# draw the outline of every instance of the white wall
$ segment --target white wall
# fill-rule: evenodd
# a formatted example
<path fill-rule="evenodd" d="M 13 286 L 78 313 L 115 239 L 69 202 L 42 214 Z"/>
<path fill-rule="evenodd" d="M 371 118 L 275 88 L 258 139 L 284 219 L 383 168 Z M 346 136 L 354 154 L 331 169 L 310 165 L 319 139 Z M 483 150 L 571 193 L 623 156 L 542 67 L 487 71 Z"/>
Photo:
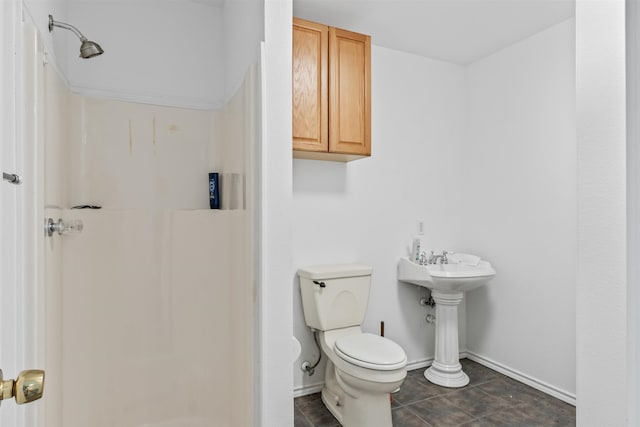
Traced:
<path fill-rule="evenodd" d="M 139 0 L 127 1 L 73 1 L 50 0 L 44 1 L 26 0 L 27 7 L 45 38 L 50 55 L 74 93 L 155 104 L 204 109 L 221 108 L 236 93 L 250 65 L 257 62 L 259 54 L 259 42 L 264 39 L 264 3 L 258 0 L 228 0 L 223 2 L 177 1 L 166 0 L 156 1 Z M 87 61 L 78 57 L 79 40 L 71 32 L 57 28 L 51 34 L 47 30 L 47 14 L 52 14 L 56 20 L 70 23 L 75 26 L 90 40 L 98 42 L 106 53 Z"/>
<path fill-rule="evenodd" d="M 465 108 L 465 69 L 459 66 L 374 46 L 372 52 L 372 157 L 347 163 L 306 160 L 294 160 L 293 181 L 293 264 L 296 268 L 313 264 L 352 262 L 361 262 L 374 266 L 368 311 L 362 329 L 379 334 L 379 321 L 385 321 L 385 335 L 399 343 L 406 351 L 410 363 L 419 363 L 434 355 L 434 327 L 425 323 L 426 309 L 419 305 L 419 298 L 427 292 L 416 286 L 397 282 L 396 268 L 399 258 L 407 255 L 419 219 L 425 223 L 424 249 L 457 249 L 467 241 L 454 233 L 460 211 L 458 198 L 451 192 L 451 184 L 458 176 L 457 163 L 464 134 Z M 304 322 L 298 280 L 289 281 L 294 297 L 294 334 L 302 342 L 303 352 L 294 366 L 295 388 L 316 384 L 324 379 L 324 362 L 311 378 L 298 369 L 303 360 L 315 361 L 317 353 L 311 334 Z M 461 349 L 464 349 L 464 316 L 461 320 Z"/>
<path fill-rule="evenodd" d="M 640 419 L 640 405 L 637 404 L 640 391 L 640 378 L 638 374 L 640 366 L 640 340 L 638 335 L 640 331 L 638 308 L 640 304 L 640 263 L 633 262 L 640 258 L 640 206 L 638 202 L 640 197 L 640 120 L 636 120 L 640 115 L 640 5 L 636 2 L 625 2 L 626 8 L 626 47 L 627 143 L 627 261 L 628 278 L 627 282 L 628 336 L 629 354 L 627 375 L 630 379 L 628 399 L 629 405 L 629 426 L 637 425 Z"/>
<path fill-rule="evenodd" d="M 625 81 L 625 2 L 621 0 L 605 1 L 578 0 L 576 10 L 576 49 L 577 123 L 578 157 L 578 225 L 579 239 L 576 317 L 577 335 L 576 361 L 578 410 L 577 423 L 581 426 L 625 426 L 628 418 L 627 382 L 631 379 L 627 364 L 627 313 L 626 252 Z"/>
<path fill-rule="evenodd" d="M 225 81 L 225 99 L 229 98 L 235 92 L 250 64 L 257 63 L 260 53 L 260 43 L 264 38 L 264 1 L 258 0 L 226 0 L 223 5 L 224 47 Z"/>
<path fill-rule="evenodd" d="M 66 0 L 22 0 L 23 10 L 32 17 L 33 22 L 42 36 L 49 61 L 56 64 L 56 68 L 61 71 L 61 76 L 64 82 L 68 83 L 66 75 L 68 74 L 67 61 L 68 57 L 67 52 L 68 40 L 66 35 L 59 34 L 62 32 L 69 32 L 65 30 L 57 29 L 55 33 L 50 33 L 48 29 L 48 15 L 52 15 L 56 21 L 68 22 L 68 6 L 69 2 Z M 73 42 L 74 46 L 79 47 L 74 40 Z M 68 33 L 77 40 L 71 33 Z"/>
<path fill-rule="evenodd" d="M 259 239 L 261 258 L 258 293 L 260 326 L 259 376 L 259 416 L 257 425 L 261 427 L 278 427 L 293 425 L 293 408 L 292 393 L 293 375 L 291 370 L 292 326 L 292 301 L 291 282 L 295 271 L 291 263 L 292 249 L 291 221 L 293 213 L 291 209 L 292 195 L 292 171 L 291 140 L 292 136 L 291 109 L 292 0 L 265 0 L 265 39 L 262 62 L 262 110 L 261 185 L 261 232 Z"/>
<path fill-rule="evenodd" d="M 67 38 L 68 77 L 72 90 L 77 93 L 156 104 L 209 109 L 223 107 L 225 99 L 223 16 L 222 7 L 211 3 L 163 0 L 97 1 L 70 1 L 68 8 L 68 22 L 75 26 L 90 40 L 98 42 L 106 52 L 102 55 L 86 61 L 78 57 L 79 41 L 71 32 L 55 28 L 54 38 Z"/>
<path fill-rule="evenodd" d="M 577 263 L 576 160 L 575 124 L 574 21 L 570 19 L 468 66 L 468 120 L 464 154 L 459 158 L 466 181 L 458 190 L 464 212 L 456 232 L 466 237 L 463 249 L 489 259 L 498 271 L 490 285 L 467 294 L 467 347 L 470 352 L 557 389 L 564 399 L 572 401 L 575 397 L 575 287 Z"/>

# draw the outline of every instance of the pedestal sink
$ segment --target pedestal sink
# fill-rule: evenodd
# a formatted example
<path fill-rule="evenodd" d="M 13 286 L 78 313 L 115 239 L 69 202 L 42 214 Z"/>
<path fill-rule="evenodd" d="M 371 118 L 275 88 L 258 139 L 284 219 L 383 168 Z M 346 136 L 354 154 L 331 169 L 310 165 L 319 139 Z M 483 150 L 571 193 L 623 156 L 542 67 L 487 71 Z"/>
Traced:
<path fill-rule="evenodd" d="M 463 387 L 469 383 L 469 377 L 463 372 L 459 359 L 458 332 L 458 305 L 463 300 L 464 292 L 474 289 L 487 283 L 495 276 L 496 272 L 488 261 L 478 260 L 472 264 L 461 263 L 459 258 L 450 256 L 451 263 L 445 264 L 435 264 L 419 265 L 406 258 L 401 258 L 398 267 L 398 280 L 431 289 L 431 295 L 436 304 L 436 321 L 434 362 L 424 373 L 426 379 L 433 383 L 446 387 Z"/>

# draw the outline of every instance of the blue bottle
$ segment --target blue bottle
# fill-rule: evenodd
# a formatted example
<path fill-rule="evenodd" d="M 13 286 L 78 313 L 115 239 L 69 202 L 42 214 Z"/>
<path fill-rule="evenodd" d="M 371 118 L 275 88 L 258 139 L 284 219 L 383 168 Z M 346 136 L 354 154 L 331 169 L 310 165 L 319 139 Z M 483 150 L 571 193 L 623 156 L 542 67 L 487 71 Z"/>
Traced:
<path fill-rule="evenodd" d="M 210 206 L 211 209 L 220 209 L 220 204 L 219 181 L 219 173 L 209 173 L 209 184 Z"/>

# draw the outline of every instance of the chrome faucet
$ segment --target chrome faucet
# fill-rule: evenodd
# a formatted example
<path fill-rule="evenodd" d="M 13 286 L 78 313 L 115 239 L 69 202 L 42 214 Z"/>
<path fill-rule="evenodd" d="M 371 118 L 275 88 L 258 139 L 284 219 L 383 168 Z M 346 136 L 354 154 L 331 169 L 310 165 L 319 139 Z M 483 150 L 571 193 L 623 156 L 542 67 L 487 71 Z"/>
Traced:
<path fill-rule="evenodd" d="M 427 261 L 427 264 L 438 264 L 439 259 L 441 264 L 448 264 L 448 260 L 447 257 L 448 252 L 443 250 L 442 254 L 434 254 L 434 251 L 431 251 L 431 253 Z"/>

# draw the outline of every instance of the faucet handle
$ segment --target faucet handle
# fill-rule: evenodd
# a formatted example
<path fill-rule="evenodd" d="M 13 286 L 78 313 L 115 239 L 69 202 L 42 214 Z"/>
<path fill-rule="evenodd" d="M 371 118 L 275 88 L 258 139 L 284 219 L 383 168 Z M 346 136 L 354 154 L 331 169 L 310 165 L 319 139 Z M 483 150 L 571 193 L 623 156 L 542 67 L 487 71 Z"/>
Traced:
<path fill-rule="evenodd" d="M 427 264 L 427 260 L 425 252 L 421 252 L 419 260 L 419 265 L 423 265 Z"/>

